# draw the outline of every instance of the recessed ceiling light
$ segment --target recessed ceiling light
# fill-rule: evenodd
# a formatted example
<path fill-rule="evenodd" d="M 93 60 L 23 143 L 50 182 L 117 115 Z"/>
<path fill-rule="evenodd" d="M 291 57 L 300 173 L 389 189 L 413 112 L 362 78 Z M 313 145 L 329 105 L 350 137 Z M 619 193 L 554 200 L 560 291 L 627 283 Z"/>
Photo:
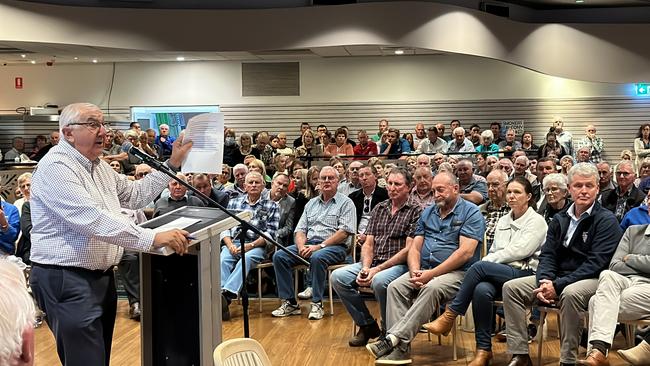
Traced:
<path fill-rule="evenodd" d="M 31 60 L 30 63 L 32 64 L 36 64 L 36 61 L 35 60 Z"/>
<path fill-rule="evenodd" d="M 404 50 L 398 49 L 399 50 L 395 50 L 394 52 L 396 55 L 400 55 L 404 54 Z"/>
<path fill-rule="evenodd" d="M 584 3 L 584 0 L 575 0 L 576 3 Z"/>
<path fill-rule="evenodd" d="M 26 58 L 26 54 L 21 54 L 21 58 Z"/>
<path fill-rule="evenodd" d="M 98 63 L 98 60 L 97 59 L 93 59 L 92 62 L 94 63 Z"/>
<path fill-rule="evenodd" d="M 177 59 L 175 60 L 180 61 L 185 61 L 185 57 L 181 56 L 179 56 L 175 58 Z"/>
<path fill-rule="evenodd" d="M 79 59 L 79 57 L 75 57 L 72 59 L 77 60 Z"/>

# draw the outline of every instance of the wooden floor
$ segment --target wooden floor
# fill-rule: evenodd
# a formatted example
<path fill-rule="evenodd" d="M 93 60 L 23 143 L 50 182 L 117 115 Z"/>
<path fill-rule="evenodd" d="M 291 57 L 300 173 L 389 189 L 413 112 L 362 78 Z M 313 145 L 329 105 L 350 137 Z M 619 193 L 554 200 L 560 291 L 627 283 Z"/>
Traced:
<path fill-rule="evenodd" d="M 303 315 L 286 318 L 273 318 L 270 314 L 280 303 L 269 299 L 264 301 L 264 313 L 258 313 L 256 300 L 251 303 L 251 336 L 261 342 L 274 365 L 325 365 L 348 366 L 360 365 L 367 366 L 374 364 L 374 360 L 364 348 L 352 348 L 347 345 L 347 341 L 351 334 L 351 319 L 340 303 L 335 303 L 335 316 L 326 315 L 321 321 L 311 321 L 307 319 L 308 303 L 303 302 Z M 459 330 L 458 361 L 452 361 L 451 337 L 443 337 L 441 347 L 437 343 L 437 338 L 433 337 L 433 342 L 428 342 L 426 334 L 419 334 L 413 343 L 411 352 L 414 365 L 465 365 L 473 358 L 474 346 L 473 333 Z M 111 365 L 119 366 L 124 365 L 135 366 L 140 364 L 140 324 L 127 318 L 128 303 L 122 299 L 119 303 L 112 352 Z M 60 365 L 56 352 L 53 336 L 45 324 L 36 330 L 36 365 Z M 559 365 L 559 341 L 556 336 L 554 315 L 549 315 L 551 328 L 543 349 L 543 365 Z M 224 339 L 243 337 L 243 325 L 241 309 L 237 308 L 236 303 L 231 305 L 233 320 L 224 323 Z M 492 365 L 506 365 L 510 358 L 506 351 L 505 343 L 495 343 L 492 348 L 496 355 Z M 612 366 L 625 365 L 615 352 L 611 352 L 609 359 Z M 624 347 L 624 339 L 619 335 L 615 341 L 614 349 Z M 536 361 L 537 343 L 533 342 L 531 346 L 531 357 Z M 377 315 L 377 303 L 369 302 L 370 310 Z M 329 305 L 325 303 L 325 308 L 329 310 Z"/>

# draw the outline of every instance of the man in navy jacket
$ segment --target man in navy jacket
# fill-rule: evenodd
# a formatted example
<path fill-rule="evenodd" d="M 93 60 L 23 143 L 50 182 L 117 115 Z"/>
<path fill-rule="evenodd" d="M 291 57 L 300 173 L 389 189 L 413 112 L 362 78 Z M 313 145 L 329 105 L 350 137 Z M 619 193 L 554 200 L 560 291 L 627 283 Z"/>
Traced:
<path fill-rule="evenodd" d="M 569 190 L 574 203 L 566 210 L 555 215 L 548 228 L 546 241 L 539 257 L 539 264 L 536 275 L 512 280 L 504 284 L 503 293 L 508 345 L 508 351 L 514 355 L 508 366 L 532 365 L 528 352 L 526 317 L 526 309 L 534 304 L 560 307 L 561 337 L 560 365 L 572 365 L 576 363 L 581 327 L 581 313 L 587 310 L 590 299 L 596 292 L 600 272 L 607 268 L 620 240 L 622 233 L 616 218 L 612 212 L 602 207 L 597 201 L 599 186 L 599 176 L 596 167 L 589 163 L 578 163 L 568 172 Z"/>

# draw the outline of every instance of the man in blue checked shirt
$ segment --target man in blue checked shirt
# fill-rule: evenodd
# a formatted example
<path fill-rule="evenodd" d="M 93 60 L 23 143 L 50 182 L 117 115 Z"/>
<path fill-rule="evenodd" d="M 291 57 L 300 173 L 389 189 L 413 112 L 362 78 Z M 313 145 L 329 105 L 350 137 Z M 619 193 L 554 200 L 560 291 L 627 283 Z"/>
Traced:
<path fill-rule="evenodd" d="M 265 185 L 264 179 L 259 172 L 249 172 L 245 178 L 245 186 L 246 194 L 230 200 L 227 206 L 228 210 L 250 211 L 254 214 L 249 224 L 259 229 L 270 237 L 274 237 L 278 229 L 280 218 L 280 211 L 277 203 L 268 198 L 263 198 L 261 194 Z M 241 227 L 237 226 L 221 233 L 221 238 L 226 245 L 222 247 L 221 256 L 222 320 L 230 320 L 229 303 L 236 298 L 242 286 L 241 265 Z M 264 238 L 249 230 L 246 234 L 245 240 L 246 258 L 246 272 L 250 271 L 253 265 L 261 262 L 265 258 L 267 244 Z"/>
<path fill-rule="evenodd" d="M 356 209 L 351 199 L 337 192 L 337 187 L 339 179 L 337 170 L 330 166 L 325 166 L 319 174 L 320 195 L 310 200 L 307 204 L 295 230 L 295 245 L 287 247 L 288 250 L 301 256 L 310 262 L 310 272 L 313 294 L 309 316 L 309 320 L 320 320 L 323 316 L 322 300 L 328 266 L 341 263 L 345 260 L 348 247 L 350 243 L 350 235 L 356 231 Z M 277 251 L 273 257 L 273 262 L 276 273 L 279 297 L 283 300 L 282 305 L 271 314 L 276 317 L 282 317 L 301 314 L 301 309 L 294 295 L 292 268 L 299 263 L 283 251 Z"/>

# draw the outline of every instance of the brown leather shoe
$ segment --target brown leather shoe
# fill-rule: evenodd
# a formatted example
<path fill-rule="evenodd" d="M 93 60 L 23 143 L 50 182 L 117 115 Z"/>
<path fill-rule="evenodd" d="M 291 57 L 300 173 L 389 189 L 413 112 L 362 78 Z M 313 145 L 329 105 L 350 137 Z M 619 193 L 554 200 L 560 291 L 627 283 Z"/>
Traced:
<path fill-rule="evenodd" d="M 493 357 L 493 353 L 490 351 L 479 349 L 476 352 L 475 358 L 470 362 L 468 366 L 487 366 L 491 363 L 490 362 Z"/>
<path fill-rule="evenodd" d="M 597 366 L 610 366 L 609 362 L 606 356 L 600 351 L 596 349 L 592 349 L 584 360 L 578 360 L 577 363 L 578 365 Z"/>
<path fill-rule="evenodd" d="M 532 361 L 529 355 L 527 354 L 520 354 L 518 355 L 513 355 L 512 359 L 510 361 L 507 366 L 532 366 Z"/>
<path fill-rule="evenodd" d="M 431 333 L 438 335 L 443 335 L 447 336 L 451 330 L 455 325 L 455 321 L 458 314 L 455 313 L 447 308 L 443 314 L 433 321 L 423 325 L 423 329 L 424 328 Z"/>
<path fill-rule="evenodd" d="M 352 337 L 349 341 L 349 345 L 352 347 L 359 347 L 366 346 L 369 340 L 375 338 L 379 337 L 381 334 L 381 330 L 378 325 L 376 321 L 372 323 L 364 326 L 360 326 L 358 331 L 356 335 Z"/>

